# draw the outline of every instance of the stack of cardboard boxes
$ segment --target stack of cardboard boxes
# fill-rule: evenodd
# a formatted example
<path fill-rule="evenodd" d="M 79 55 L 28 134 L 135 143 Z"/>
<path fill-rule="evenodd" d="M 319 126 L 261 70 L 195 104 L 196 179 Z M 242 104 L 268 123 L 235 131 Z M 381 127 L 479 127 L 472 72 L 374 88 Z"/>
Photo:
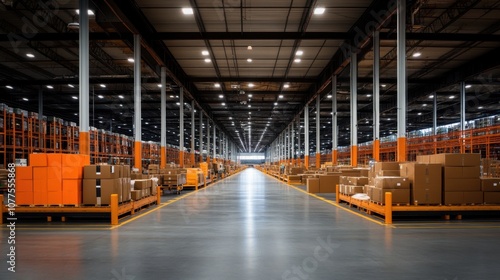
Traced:
<path fill-rule="evenodd" d="M 124 202 L 130 200 L 131 196 L 131 175 L 129 166 L 113 165 L 86 165 L 83 170 L 83 204 L 92 205 L 109 205 L 111 202 L 111 194 L 118 194 L 118 202 Z"/>
<path fill-rule="evenodd" d="M 193 186 L 198 186 L 204 183 L 204 176 L 203 171 L 199 168 L 187 168 L 186 171 L 187 171 L 186 176 L 186 185 Z"/>
<path fill-rule="evenodd" d="M 83 166 L 90 163 L 90 158 L 88 155 L 68 154 L 49 154 L 41 153 L 39 154 L 31 154 L 29 157 L 29 166 L 22 166 L 16 167 L 16 204 L 21 205 L 79 205 L 82 200 L 82 188 Z"/>
<path fill-rule="evenodd" d="M 500 204 L 500 178 L 481 178 L 481 189 L 484 193 L 483 192 L 484 203 L 487 204 Z"/>
<path fill-rule="evenodd" d="M 163 181 L 163 185 L 178 186 L 186 184 L 186 169 L 174 168 L 175 169 L 168 168 L 166 169 L 161 169 L 160 171 L 162 178 Z"/>
<path fill-rule="evenodd" d="M 378 203 L 385 203 L 385 192 L 392 192 L 392 200 L 393 204 L 408 204 L 410 201 L 410 182 L 408 178 L 400 176 L 400 167 L 398 162 L 376 162 L 369 173 L 368 184 L 365 188 L 366 193 L 370 196 L 371 200 Z"/>
<path fill-rule="evenodd" d="M 409 178 L 410 184 L 410 203 L 417 205 L 421 204 L 430 205 L 442 204 L 442 173 L 440 164 L 408 162 L 409 163 L 400 163 L 400 170 L 401 176 Z"/>

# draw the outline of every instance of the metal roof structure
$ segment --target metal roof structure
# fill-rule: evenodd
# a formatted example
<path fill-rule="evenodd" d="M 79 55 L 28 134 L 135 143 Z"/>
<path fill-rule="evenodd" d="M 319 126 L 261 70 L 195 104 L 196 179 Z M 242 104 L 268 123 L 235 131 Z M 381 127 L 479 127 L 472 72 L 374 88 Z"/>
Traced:
<path fill-rule="evenodd" d="M 349 145 L 350 94 L 348 49 L 353 48 L 358 55 L 358 126 L 360 143 L 372 140 L 373 98 L 373 30 L 380 30 L 381 136 L 388 135 L 396 131 L 396 1 L 341 0 L 337 1 L 315 0 L 176 0 L 166 1 L 144 0 L 95 0 L 91 1 L 90 31 L 90 109 L 90 125 L 132 136 L 133 98 L 133 34 L 140 34 L 142 39 L 142 96 L 143 140 L 160 141 L 160 67 L 167 67 L 168 78 L 167 107 L 167 143 L 177 145 L 179 137 L 179 110 L 177 105 L 180 86 L 185 90 L 188 117 L 191 103 L 222 130 L 244 151 L 263 151 L 287 125 L 303 113 L 305 104 L 310 104 L 311 132 L 315 131 L 314 113 L 316 96 L 321 99 L 320 119 L 322 149 L 331 149 L 331 98 L 338 98 L 339 145 Z M 432 95 L 437 95 L 438 125 L 459 122 L 459 82 L 465 82 L 467 86 L 466 119 L 471 119 L 498 114 L 500 98 L 500 1 L 413 0 L 407 4 L 408 131 L 431 127 L 433 111 Z M 1 0 L 0 6 L 0 102 L 32 111 L 38 111 L 38 97 L 43 96 L 44 114 L 78 122 L 78 94 L 78 0 L 55 1 Z M 330 96 L 332 75 L 337 75 L 337 96 Z M 185 117 L 185 128 L 189 132 L 191 118 Z M 310 133 L 310 140 L 314 149 L 315 133 Z M 324 13 L 318 13 L 317 8 L 324 8 Z"/>

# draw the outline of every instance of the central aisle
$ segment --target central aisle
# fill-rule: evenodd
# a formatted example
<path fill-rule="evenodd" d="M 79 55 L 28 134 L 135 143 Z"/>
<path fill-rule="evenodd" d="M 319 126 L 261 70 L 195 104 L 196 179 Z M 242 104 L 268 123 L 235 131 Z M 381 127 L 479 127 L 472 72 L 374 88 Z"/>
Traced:
<path fill-rule="evenodd" d="M 17 242 L 17 274 L 11 274 L 4 270 L 0 271 L 0 279 L 114 279 L 118 280 L 167 279 L 183 280 L 190 279 L 294 279 L 480 279 L 494 279 L 498 270 L 496 262 L 499 256 L 498 229 L 397 229 L 379 225 L 296 190 L 254 169 L 250 168 L 215 184 L 112 230 L 18 230 Z M 2 233 L 2 252 L 7 252 L 6 238 L 8 231 Z"/>

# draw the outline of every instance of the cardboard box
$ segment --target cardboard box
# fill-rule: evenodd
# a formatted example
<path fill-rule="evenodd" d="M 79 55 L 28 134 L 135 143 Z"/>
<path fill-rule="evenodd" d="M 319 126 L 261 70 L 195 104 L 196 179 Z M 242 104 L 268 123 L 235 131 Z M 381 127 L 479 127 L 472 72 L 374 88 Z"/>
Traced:
<path fill-rule="evenodd" d="M 129 165 L 123 165 L 122 168 L 122 172 L 121 177 L 126 178 L 130 178 L 131 176 L 131 169 Z"/>
<path fill-rule="evenodd" d="M 434 187 L 426 187 L 412 188 L 411 191 L 411 203 L 415 205 L 430 204 L 441 204 L 442 202 L 442 193 L 441 186 L 438 187 L 440 188 Z"/>
<path fill-rule="evenodd" d="M 430 159 L 430 155 L 417 155 L 416 160 L 417 163 L 428 164 L 432 163 L 431 162 Z"/>
<path fill-rule="evenodd" d="M 157 195 L 158 191 L 158 187 L 152 187 L 151 190 L 151 195 Z"/>
<path fill-rule="evenodd" d="M 445 192 L 472 191 L 480 191 L 481 187 L 481 184 L 480 179 L 458 178 L 449 179 L 451 178 L 445 178 L 444 181 L 443 185 L 443 189 Z"/>
<path fill-rule="evenodd" d="M 343 169 L 342 171 L 341 169 L 341 174 L 344 176 L 359 177 L 360 175 L 360 170 L 350 169 Z"/>
<path fill-rule="evenodd" d="M 150 177 L 147 175 L 143 174 L 131 173 L 131 179 L 134 180 L 138 180 L 147 179 Z"/>
<path fill-rule="evenodd" d="M 47 180 L 47 168 L 45 167 L 33 167 L 33 180 Z"/>
<path fill-rule="evenodd" d="M 392 194 L 392 204 L 409 204 L 410 202 L 410 190 L 408 189 L 384 189 L 376 188 L 376 187 L 372 189 L 373 192 L 371 197 L 373 201 L 385 204 L 385 193 L 387 192 L 391 192 Z"/>
<path fill-rule="evenodd" d="M 84 169 L 83 173 L 84 175 L 84 179 L 116 179 L 120 178 L 119 175 L 119 166 L 111 165 L 88 165 L 90 166 L 85 166 Z"/>
<path fill-rule="evenodd" d="M 310 193 L 318 193 L 320 190 L 320 179 L 318 178 L 308 178 L 307 181 L 307 192 Z"/>
<path fill-rule="evenodd" d="M 47 166 L 52 167 L 57 167 L 61 168 L 62 166 L 62 154 L 58 154 L 58 153 L 53 154 L 49 153 L 48 155 L 47 153 Z"/>
<path fill-rule="evenodd" d="M 375 173 L 379 174 L 379 171 L 392 170 L 398 170 L 400 169 L 399 164 L 398 162 L 376 162 L 373 167 Z"/>
<path fill-rule="evenodd" d="M 400 170 L 401 176 L 406 177 L 410 180 L 411 190 L 411 204 L 442 204 L 442 166 L 438 164 L 406 163 L 402 163 Z"/>
<path fill-rule="evenodd" d="M 500 192 L 484 192 L 484 203 L 487 204 L 500 204 Z"/>
<path fill-rule="evenodd" d="M 75 154 L 62 154 L 61 159 L 62 157 L 62 166 L 65 167 L 82 167 L 88 165 L 90 165 L 90 157 L 85 155 Z"/>
<path fill-rule="evenodd" d="M 480 177 L 480 168 L 479 166 L 476 166 L 472 167 L 444 167 L 444 177 L 445 179 L 452 178 L 450 179 L 468 178 L 472 178 L 476 179 Z"/>
<path fill-rule="evenodd" d="M 63 166 L 62 169 L 62 176 L 63 180 L 66 179 L 82 179 L 83 177 L 83 166 L 76 166 L 78 167 L 70 166 Z"/>
<path fill-rule="evenodd" d="M 319 193 L 335 193 L 336 191 L 336 185 L 340 183 L 339 182 L 340 177 L 337 173 L 337 175 L 323 175 L 319 176 Z"/>
<path fill-rule="evenodd" d="M 47 204 L 52 205 L 56 205 L 63 204 L 62 194 L 62 190 L 58 191 L 51 191 L 47 192 Z"/>
<path fill-rule="evenodd" d="M 368 177 L 371 170 L 370 168 L 354 168 L 352 169 L 359 172 L 359 177 Z"/>
<path fill-rule="evenodd" d="M 410 183 L 408 178 L 402 177 L 375 177 L 374 180 L 374 185 L 376 188 L 383 189 L 410 189 Z"/>
<path fill-rule="evenodd" d="M 475 191 L 471 192 L 463 192 L 463 199 L 464 199 L 463 203 L 468 204 L 483 204 L 484 202 L 483 192 L 479 191 Z"/>
<path fill-rule="evenodd" d="M 347 185 L 359 186 L 363 186 L 367 184 L 368 184 L 368 177 L 347 177 L 348 182 Z"/>
<path fill-rule="evenodd" d="M 33 204 L 36 205 L 47 205 L 48 203 L 48 192 L 46 191 L 34 191 L 33 194 Z"/>
<path fill-rule="evenodd" d="M 38 154 L 34 153 L 36 154 L 30 154 L 29 157 L 29 166 L 46 167 L 47 165 L 47 154 L 42 153 Z"/>
<path fill-rule="evenodd" d="M 29 179 L 27 180 L 21 179 L 17 179 L 16 181 L 16 195 L 19 191 L 20 192 L 33 192 L 33 180 Z M 16 196 L 16 200 L 17 198 L 17 194 Z"/>
<path fill-rule="evenodd" d="M 49 181 L 53 180 L 57 180 L 62 181 L 62 169 L 61 167 L 57 167 L 51 166 L 53 167 L 46 167 L 47 177 L 46 177 Z"/>
<path fill-rule="evenodd" d="M 82 196 L 83 204 L 104 205 L 109 205 L 111 198 L 111 194 L 118 194 L 120 200 L 121 189 L 122 185 L 120 179 L 92 179 L 85 178 L 83 181 L 83 189 Z"/>
<path fill-rule="evenodd" d="M 47 184 L 47 180 L 35 180 L 37 179 L 33 180 L 33 192 L 47 192 L 48 190 Z"/>
<path fill-rule="evenodd" d="M 344 185 L 348 185 L 349 183 L 349 176 L 339 176 L 339 184 Z"/>
<path fill-rule="evenodd" d="M 140 180 L 135 180 L 134 185 L 134 189 L 137 190 L 143 190 L 141 189 L 151 188 L 152 184 L 151 180 L 149 179 L 142 179 Z"/>
<path fill-rule="evenodd" d="M 21 180 L 32 180 L 33 178 L 33 167 L 29 166 L 23 167 L 25 166 L 16 166 L 16 181 Z"/>
<path fill-rule="evenodd" d="M 132 190 L 131 193 L 131 199 L 135 201 L 140 200 L 142 197 L 142 190 Z"/>
<path fill-rule="evenodd" d="M 31 191 L 22 191 L 16 190 L 16 205 L 33 205 L 34 203 L 34 193 Z"/>
<path fill-rule="evenodd" d="M 359 193 L 363 193 L 363 186 L 346 185 L 342 185 L 343 187 L 343 192 L 341 193 L 348 195 L 353 195 Z"/>
<path fill-rule="evenodd" d="M 301 176 L 299 175 L 289 175 L 288 178 L 288 182 L 291 183 L 300 183 L 301 181 Z"/>
<path fill-rule="evenodd" d="M 122 199 L 125 203 L 125 201 L 130 201 L 131 197 L 131 179 L 129 178 L 122 178 Z"/>
<path fill-rule="evenodd" d="M 376 176 L 400 176 L 400 170 L 381 170 L 376 173 Z"/>
<path fill-rule="evenodd" d="M 63 181 L 62 194 L 62 204 L 71 205 L 78 205 L 83 202 L 82 201 L 82 179 L 64 179 Z"/>
<path fill-rule="evenodd" d="M 147 197 L 151 195 L 151 188 L 149 188 L 140 190 L 142 193 L 142 197 L 144 197 L 142 198 Z"/>
<path fill-rule="evenodd" d="M 441 154 L 430 155 L 430 159 L 431 163 L 436 163 L 441 164 L 448 167 L 453 167 L 476 166 L 480 166 L 480 153 L 470 154 L 445 153 Z"/>
<path fill-rule="evenodd" d="M 481 178 L 481 190 L 485 192 L 500 192 L 500 178 Z"/>
<path fill-rule="evenodd" d="M 444 192 L 443 200 L 445 205 L 457 205 L 463 204 L 463 192 L 459 192 Z"/>

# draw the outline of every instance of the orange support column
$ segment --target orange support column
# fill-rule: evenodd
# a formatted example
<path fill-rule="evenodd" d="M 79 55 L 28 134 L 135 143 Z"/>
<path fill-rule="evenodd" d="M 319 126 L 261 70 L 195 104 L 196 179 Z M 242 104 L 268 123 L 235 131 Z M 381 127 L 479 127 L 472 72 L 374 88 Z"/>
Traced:
<path fill-rule="evenodd" d="M 380 160 L 380 141 L 379 139 L 375 139 L 373 143 L 373 157 L 378 163 Z"/>
<path fill-rule="evenodd" d="M 90 155 L 90 141 L 89 132 L 81 132 L 80 130 L 79 135 L 79 153 L 83 155 Z"/>
<path fill-rule="evenodd" d="M 309 157 L 310 156 L 306 155 L 304 157 L 304 163 L 306 170 L 309 168 Z"/>
<path fill-rule="evenodd" d="M 406 137 L 401 137 L 397 139 L 397 161 L 399 162 L 403 162 L 407 161 L 407 157 L 406 148 L 407 142 Z"/>
<path fill-rule="evenodd" d="M 179 164 L 181 168 L 184 168 L 184 153 L 183 151 L 179 151 Z"/>
<path fill-rule="evenodd" d="M 138 169 L 139 169 L 139 173 L 142 173 L 142 143 L 139 141 L 135 141 L 134 144 L 134 167 Z"/>
<path fill-rule="evenodd" d="M 190 161 L 193 168 L 195 165 L 195 155 L 193 151 L 191 154 L 190 152 Z"/>
<path fill-rule="evenodd" d="M 318 170 L 321 166 L 321 155 L 320 153 L 316 153 L 316 162 L 315 164 L 317 169 L 318 167 Z"/>
<path fill-rule="evenodd" d="M 356 167 L 357 167 L 358 161 L 358 148 L 355 144 L 354 146 L 351 146 L 351 166 Z"/>
<path fill-rule="evenodd" d="M 339 164 L 338 163 L 338 150 L 333 150 L 332 153 L 332 163 L 335 165 Z"/>
<path fill-rule="evenodd" d="M 165 147 L 161 147 L 160 150 L 161 154 L 160 155 L 160 166 L 161 168 L 165 168 L 166 166 L 166 149 Z"/>

